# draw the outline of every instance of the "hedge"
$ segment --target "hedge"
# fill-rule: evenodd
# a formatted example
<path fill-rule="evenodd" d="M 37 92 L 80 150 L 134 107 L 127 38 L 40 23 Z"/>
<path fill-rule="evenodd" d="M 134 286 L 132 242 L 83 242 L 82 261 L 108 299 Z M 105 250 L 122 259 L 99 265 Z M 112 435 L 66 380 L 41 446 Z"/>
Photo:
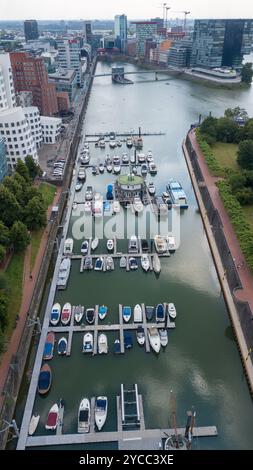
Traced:
<path fill-rule="evenodd" d="M 196 138 L 201 150 L 203 153 L 207 164 L 211 174 L 215 176 L 222 176 L 224 175 L 224 171 L 219 164 L 214 156 L 214 155 L 210 146 L 206 141 L 204 137 L 201 133 L 200 129 L 196 129 Z"/>

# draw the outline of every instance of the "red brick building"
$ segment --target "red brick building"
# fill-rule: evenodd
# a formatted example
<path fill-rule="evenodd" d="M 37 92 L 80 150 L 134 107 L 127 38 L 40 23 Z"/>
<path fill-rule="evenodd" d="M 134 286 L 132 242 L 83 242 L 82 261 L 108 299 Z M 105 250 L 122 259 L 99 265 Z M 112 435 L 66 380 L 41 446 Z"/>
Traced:
<path fill-rule="evenodd" d="M 39 108 L 41 115 L 50 116 L 58 112 L 57 98 L 55 85 L 49 82 L 48 76 L 44 62 L 42 58 L 31 56 L 24 52 L 14 52 L 10 54 L 15 90 L 16 92 L 25 91 L 31 91 L 33 96 L 33 105 Z"/>

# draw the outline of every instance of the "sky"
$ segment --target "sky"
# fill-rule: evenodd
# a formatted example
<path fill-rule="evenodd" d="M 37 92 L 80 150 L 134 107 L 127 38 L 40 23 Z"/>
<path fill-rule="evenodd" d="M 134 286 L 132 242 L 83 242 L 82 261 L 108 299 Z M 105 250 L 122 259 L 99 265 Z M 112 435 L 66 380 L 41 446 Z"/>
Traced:
<path fill-rule="evenodd" d="M 96 0 L 97 1 L 88 0 L 0 0 L 0 12 L 1 20 L 46 19 L 112 19 L 117 14 L 126 13 L 129 19 L 145 19 L 158 16 L 162 17 L 162 4 L 164 0 Z M 172 8 L 168 12 L 168 18 L 184 17 L 184 15 L 181 11 L 190 11 L 188 18 L 253 18 L 253 4 L 252 0 L 241 0 L 238 2 L 231 0 L 168 0 L 166 4 Z"/>

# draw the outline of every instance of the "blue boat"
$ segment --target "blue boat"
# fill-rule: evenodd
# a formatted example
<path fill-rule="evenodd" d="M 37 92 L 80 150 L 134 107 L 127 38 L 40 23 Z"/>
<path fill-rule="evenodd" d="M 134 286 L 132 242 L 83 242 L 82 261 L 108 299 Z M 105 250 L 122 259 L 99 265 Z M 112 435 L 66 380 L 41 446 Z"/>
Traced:
<path fill-rule="evenodd" d="M 38 385 L 38 392 L 42 395 L 46 394 L 49 390 L 51 386 L 52 376 L 51 368 L 50 368 L 48 364 L 44 364 L 41 369 L 39 374 Z"/>
<path fill-rule="evenodd" d="M 64 337 L 60 338 L 60 339 L 58 343 L 58 348 L 57 346 L 58 354 L 61 355 L 65 355 L 67 352 L 67 339 Z"/>
<path fill-rule="evenodd" d="M 125 322 L 128 322 L 130 320 L 131 316 L 132 313 L 131 308 L 130 306 L 124 306 L 122 311 L 122 315 Z"/>
<path fill-rule="evenodd" d="M 130 333 L 126 331 L 124 331 L 124 344 L 126 349 L 129 349 L 133 347 L 133 341 L 132 337 Z"/>
<path fill-rule="evenodd" d="M 164 322 L 165 320 L 165 312 L 164 305 L 162 304 L 158 304 L 156 308 L 156 322 Z"/>
<path fill-rule="evenodd" d="M 101 257 L 97 258 L 97 259 L 95 263 L 95 271 L 102 271 L 103 267 L 104 261 L 102 257 Z"/>
<path fill-rule="evenodd" d="M 108 308 L 104 305 L 100 306 L 99 305 L 98 315 L 101 320 L 103 320 L 106 316 L 108 312 Z"/>
<path fill-rule="evenodd" d="M 116 339 L 114 343 L 114 354 L 119 354 L 121 353 L 120 340 L 118 339 Z"/>
<path fill-rule="evenodd" d="M 185 192 L 184 191 L 180 182 L 176 181 L 170 180 L 166 187 L 171 197 L 172 203 L 177 204 L 179 205 L 181 209 L 186 209 L 188 208 L 188 204 Z"/>
<path fill-rule="evenodd" d="M 58 323 L 60 319 L 61 309 L 61 307 L 59 303 L 57 303 L 53 305 L 50 317 L 50 323 L 54 326 L 56 326 Z"/>

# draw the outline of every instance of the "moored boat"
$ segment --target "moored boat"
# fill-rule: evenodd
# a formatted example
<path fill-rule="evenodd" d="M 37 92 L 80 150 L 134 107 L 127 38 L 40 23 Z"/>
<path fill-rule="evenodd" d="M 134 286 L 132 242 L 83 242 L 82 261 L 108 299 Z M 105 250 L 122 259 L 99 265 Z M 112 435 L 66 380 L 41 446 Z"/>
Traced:
<path fill-rule="evenodd" d="M 146 318 L 148 321 L 152 321 L 153 319 L 155 309 L 154 306 L 146 306 L 145 308 Z"/>
<path fill-rule="evenodd" d="M 93 337 L 92 333 L 88 332 L 89 333 L 84 334 L 83 341 L 83 345 L 82 352 L 85 353 L 92 353 L 93 351 Z"/>
<path fill-rule="evenodd" d="M 95 320 L 95 312 L 94 308 L 90 308 L 86 309 L 86 314 L 85 312 L 86 320 L 89 324 L 93 324 Z"/>
<path fill-rule="evenodd" d="M 127 148 L 132 148 L 133 144 L 133 140 L 130 136 L 128 139 L 127 137 L 126 144 Z"/>
<path fill-rule="evenodd" d="M 132 313 L 131 308 L 130 306 L 123 306 L 122 313 L 123 319 L 125 322 L 129 322 Z"/>
<path fill-rule="evenodd" d="M 161 346 L 166 347 L 168 343 L 168 333 L 166 329 L 159 329 L 160 340 L 161 342 Z"/>
<path fill-rule="evenodd" d="M 107 306 L 103 305 L 101 305 L 100 307 L 99 305 L 98 313 L 99 319 L 102 320 L 107 316 L 108 310 Z"/>
<path fill-rule="evenodd" d="M 104 264 L 104 260 L 103 257 L 100 257 L 96 259 L 95 266 L 94 270 L 97 271 L 102 271 L 103 269 Z"/>
<path fill-rule="evenodd" d="M 148 255 L 146 254 L 142 254 L 141 259 L 141 265 L 143 269 L 143 270 L 147 272 L 150 268 L 150 264 Z"/>
<path fill-rule="evenodd" d="M 124 257 L 123 255 L 120 259 L 120 268 L 126 268 L 127 262 L 125 255 Z"/>
<path fill-rule="evenodd" d="M 177 315 L 176 309 L 174 303 L 169 303 L 168 306 L 168 312 L 169 316 L 173 319 L 175 319 Z"/>
<path fill-rule="evenodd" d="M 129 260 L 129 264 L 130 270 L 134 270 L 138 269 L 138 264 L 136 258 L 132 257 L 130 257 Z"/>
<path fill-rule="evenodd" d="M 79 324 L 81 321 L 83 317 L 84 313 L 84 307 L 83 307 L 80 305 L 79 305 L 75 307 L 75 311 L 74 316 L 75 322 Z"/>
<path fill-rule="evenodd" d="M 57 426 L 59 418 L 59 408 L 56 402 L 51 408 L 49 411 L 47 418 L 47 421 L 45 427 L 48 430 L 55 430 Z"/>
<path fill-rule="evenodd" d="M 153 256 L 153 268 L 155 273 L 160 273 L 161 269 L 161 265 L 160 260 L 156 252 Z"/>
<path fill-rule="evenodd" d="M 52 310 L 50 316 L 50 323 L 54 326 L 56 326 L 58 323 L 60 319 L 61 307 L 59 303 L 57 303 L 53 305 Z"/>
<path fill-rule="evenodd" d="M 101 354 L 107 354 L 108 352 L 108 343 L 106 334 L 102 333 L 101 332 L 98 336 L 98 353 Z"/>
<path fill-rule="evenodd" d="M 61 323 L 64 325 L 68 325 L 70 321 L 71 317 L 71 304 L 69 303 L 65 303 L 62 309 L 61 316 Z"/>
<path fill-rule="evenodd" d="M 150 162 L 149 165 L 149 171 L 151 175 L 153 175 L 157 174 L 157 167 L 155 163 L 154 162 Z"/>
<path fill-rule="evenodd" d="M 99 430 L 101 430 L 105 423 L 107 417 L 108 401 L 108 400 L 106 396 L 98 396 L 95 402 L 95 422 L 98 429 Z"/>
<path fill-rule="evenodd" d="M 148 185 L 148 190 L 150 195 L 155 195 L 156 191 L 156 190 L 155 186 L 153 182 L 150 182 Z"/>
<path fill-rule="evenodd" d="M 52 378 L 52 374 L 50 366 L 47 364 L 45 364 L 41 367 L 38 380 L 38 393 L 42 395 L 45 395 L 49 390 L 51 386 Z"/>
<path fill-rule="evenodd" d="M 159 254 L 165 253 L 169 250 L 168 249 L 166 238 L 160 235 L 155 235 L 154 240 L 154 242 L 157 253 L 161 253 Z"/>
<path fill-rule="evenodd" d="M 37 427 L 40 419 L 40 415 L 37 413 L 35 413 L 32 417 L 30 421 L 28 432 L 28 435 L 33 435 L 36 430 Z"/>
<path fill-rule="evenodd" d="M 108 251 L 113 251 L 114 247 L 114 241 L 112 239 L 108 239 L 107 242 L 107 247 Z"/>
<path fill-rule="evenodd" d="M 74 242 L 72 238 L 68 238 L 65 240 L 64 247 L 64 252 L 63 250 L 64 255 L 71 255 L 73 251 L 73 248 Z"/>
<path fill-rule="evenodd" d="M 129 349 L 133 347 L 133 341 L 132 336 L 130 332 L 124 331 L 124 344 L 126 349 Z"/>
<path fill-rule="evenodd" d="M 135 304 L 134 311 L 134 322 L 142 322 L 142 310 L 140 305 L 138 303 L 136 306 Z"/>
<path fill-rule="evenodd" d="M 144 345 L 145 341 L 145 335 L 144 328 L 142 326 L 138 326 L 136 333 L 137 341 L 139 345 Z"/>
<path fill-rule="evenodd" d="M 118 339 L 117 338 L 114 342 L 114 354 L 120 354 L 121 352 L 120 340 Z"/>
<path fill-rule="evenodd" d="M 177 204 L 179 205 L 181 209 L 186 209 L 188 208 L 188 204 L 187 200 L 186 195 L 180 182 L 174 180 L 170 180 L 170 181 L 166 187 L 171 197 L 173 204 Z"/>
<path fill-rule="evenodd" d="M 75 191 L 78 192 L 82 189 L 83 185 L 81 182 L 77 182 L 75 187 Z"/>
<path fill-rule="evenodd" d="M 132 235 L 128 243 L 128 251 L 130 254 L 134 254 L 138 253 L 139 247 L 138 240 L 136 236 L 134 235 Z"/>
<path fill-rule="evenodd" d="M 52 359 L 54 350 L 55 339 L 55 335 L 54 332 L 48 332 L 45 343 L 43 357 L 44 360 L 48 360 Z"/>
<path fill-rule="evenodd" d="M 67 339 L 64 337 L 63 337 L 59 339 L 57 349 L 59 355 L 66 355 L 67 351 Z"/>
<path fill-rule="evenodd" d="M 57 284 L 58 288 L 64 289 L 66 288 L 70 272 L 71 266 L 71 259 L 69 258 L 63 258 L 60 265 L 58 276 Z"/>
<path fill-rule="evenodd" d="M 98 247 L 99 241 L 99 240 L 100 239 L 96 238 L 92 240 L 91 245 L 91 249 L 94 250 Z"/>
<path fill-rule="evenodd" d="M 119 201 L 115 200 L 113 203 L 113 212 L 115 213 L 119 213 L 120 211 L 120 205 Z"/>
<path fill-rule="evenodd" d="M 106 262 L 106 269 L 107 271 L 111 271 L 114 270 L 114 261 L 112 256 L 107 256 L 106 259 L 105 264 Z"/>
<path fill-rule="evenodd" d="M 160 337 L 158 331 L 158 329 L 154 327 L 150 327 L 152 328 L 148 328 L 148 335 L 151 347 L 157 353 L 161 352 L 160 351 L 161 345 Z"/>
<path fill-rule="evenodd" d="M 135 212 L 139 213 L 143 211 L 143 207 L 144 207 L 142 202 L 140 198 L 141 197 L 136 196 L 133 201 L 133 205 Z"/>
<path fill-rule="evenodd" d="M 90 403 L 89 399 L 85 398 L 83 398 L 79 406 L 78 417 L 78 433 L 88 433 L 90 429 L 90 416 L 91 412 L 90 407 Z"/>
<path fill-rule="evenodd" d="M 93 263 L 92 258 L 91 256 L 87 256 L 85 257 L 84 268 L 86 270 L 92 270 L 93 268 Z"/>
<path fill-rule="evenodd" d="M 156 307 L 156 322 L 164 322 L 165 320 L 165 312 L 164 305 L 160 303 Z"/>

